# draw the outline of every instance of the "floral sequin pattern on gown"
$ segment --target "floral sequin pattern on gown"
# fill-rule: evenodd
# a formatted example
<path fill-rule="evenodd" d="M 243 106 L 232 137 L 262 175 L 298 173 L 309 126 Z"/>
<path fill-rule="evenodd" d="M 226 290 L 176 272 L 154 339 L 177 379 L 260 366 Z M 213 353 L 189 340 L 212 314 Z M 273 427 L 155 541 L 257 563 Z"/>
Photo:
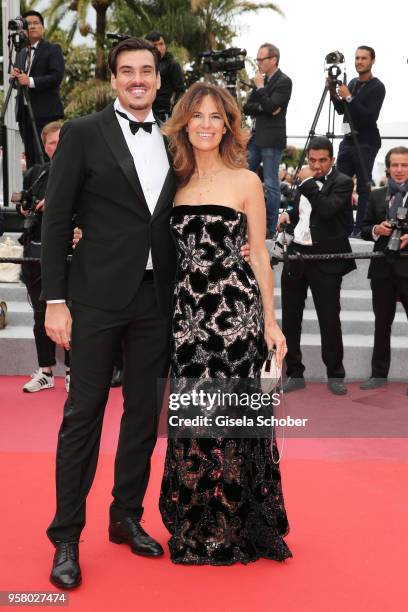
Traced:
<path fill-rule="evenodd" d="M 173 563 L 192 564 L 230 565 L 237 562 L 247 563 L 262 558 L 282 561 L 292 555 L 283 539 L 289 530 L 283 498 L 276 441 L 271 438 L 198 438 L 169 438 L 160 497 L 160 509 L 164 523 L 171 534 L 169 546 Z M 243 259 L 240 250 L 247 237 L 246 215 L 222 205 L 180 205 L 173 209 L 171 226 L 178 253 L 178 267 L 175 290 L 171 370 L 170 378 L 203 379 L 258 378 L 266 352 L 263 332 L 263 317 L 259 288 L 250 266 Z"/>

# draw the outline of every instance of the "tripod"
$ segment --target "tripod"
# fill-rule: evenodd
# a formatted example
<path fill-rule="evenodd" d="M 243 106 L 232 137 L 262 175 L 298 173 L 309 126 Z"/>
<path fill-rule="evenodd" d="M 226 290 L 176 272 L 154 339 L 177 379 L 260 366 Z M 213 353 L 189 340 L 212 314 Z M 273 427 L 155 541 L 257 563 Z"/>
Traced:
<path fill-rule="evenodd" d="M 46 163 L 43 149 L 36 125 L 28 90 L 28 86 L 23 86 L 13 77 L 10 81 L 9 85 L 0 113 L 0 140 L 3 152 L 2 156 L 3 166 L 2 170 L 3 174 L 3 200 L 4 204 L 8 203 L 9 199 L 8 168 L 8 158 L 7 129 L 5 123 L 5 116 L 9 103 L 13 89 L 17 87 L 18 95 L 21 95 L 28 112 L 29 121 L 34 137 L 34 142 L 39 161 L 42 164 Z M 26 45 L 27 38 L 21 36 L 17 39 L 16 34 L 9 34 L 8 39 L 9 61 L 9 67 L 12 68 L 15 64 L 12 60 L 13 51 L 18 52 L 22 50 Z"/>
<path fill-rule="evenodd" d="M 329 69 L 329 75 L 326 83 L 314 118 L 294 176 L 290 197 L 292 199 L 299 173 L 305 161 L 310 141 L 316 134 L 315 130 L 323 108 L 327 94 L 330 92 L 330 88 L 343 83 L 336 79 L 340 73 L 338 66 L 331 66 Z M 357 154 L 358 160 L 362 170 L 363 176 L 369 190 L 371 189 L 371 183 L 364 160 L 347 102 L 343 100 L 344 115 L 345 115 L 347 122 L 350 127 L 350 131 Z M 334 129 L 335 111 L 333 102 L 330 98 L 329 106 L 328 125 L 326 136 L 333 141 L 334 137 Z M 346 76 L 344 73 L 344 85 L 346 82 Z"/>

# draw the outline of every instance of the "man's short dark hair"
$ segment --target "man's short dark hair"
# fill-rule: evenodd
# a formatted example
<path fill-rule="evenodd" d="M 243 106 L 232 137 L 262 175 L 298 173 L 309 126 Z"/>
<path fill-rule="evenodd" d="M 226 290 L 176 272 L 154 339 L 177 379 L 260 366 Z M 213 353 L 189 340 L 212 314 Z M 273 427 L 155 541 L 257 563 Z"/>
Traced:
<path fill-rule="evenodd" d="M 387 169 L 391 168 L 390 167 L 391 161 L 391 155 L 395 154 L 400 155 L 408 155 L 408 148 L 403 146 L 399 146 L 391 149 L 387 152 L 385 159 L 385 164 Z"/>
<path fill-rule="evenodd" d="M 117 64 L 117 60 L 120 54 L 125 51 L 135 51 L 146 50 L 151 52 L 154 58 L 155 68 L 157 74 L 159 71 L 160 54 L 151 42 L 142 38 L 130 37 L 120 42 L 111 49 L 108 56 L 108 64 L 112 73 L 116 76 Z"/>
<path fill-rule="evenodd" d="M 308 146 L 307 150 L 308 154 L 310 150 L 327 150 L 330 157 L 333 157 L 333 145 L 331 141 L 327 137 L 321 136 L 316 136 L 311 139 Z"/>
<path fill-rule="evenodd" d="M 372 47 L 364 45 L 360 45 L 357 49 L 359 49 L 367 51 L 370 53 L 370 57 L 374 60 L 376 56 L 375 55 L 375 51 Z"/>
<path fill-rule="evenodd" d="M 23 18 L 26 18 L 30 16 L 34 16 L 36 17 L 40 20 L 42 25 L 44 26 L 44 19 L 42 14 L 37 11 L 33 10 L 29 10 L 22 15 Z"/>
<path fill-rule="evenodd" d="M 259 47 L 267 49 L 268 55 L 271 57 L 276 57 L 277 59 L 277 65 L 279 64 L 280 56 L 280 52 L 278 48 L 274 45 L 271 43 L 264 43 Z"/>
<path fill-rule="evenodd" d="M 165 43 L 166 39 L 163 33 L 159 31 L 155 30 L 154 30 L 145 35 L 145 39 L 153 43 L 159 41 L 161 37 Z"/>

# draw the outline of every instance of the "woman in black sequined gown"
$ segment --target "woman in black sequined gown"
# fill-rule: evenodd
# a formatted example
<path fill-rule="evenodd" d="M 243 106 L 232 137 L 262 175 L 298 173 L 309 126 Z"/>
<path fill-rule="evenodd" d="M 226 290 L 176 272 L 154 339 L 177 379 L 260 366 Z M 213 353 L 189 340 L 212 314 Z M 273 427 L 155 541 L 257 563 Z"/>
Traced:
<path fill-rule="evenodd" d="M 267 252 L 265 257 L 265 211 L 259 179 L 244 168 L 244 136 L 239 126 L 239 114 L 234 99 L 222 89 L 196 83 L 177 105 L 172 118 L 165 128 L 173 150 L 175 169 L 181 180 L 170 225 L 178 252 L 178 270 L 176 279 L 171 374 L 172 379 L 251 379 L 259 377 L 268 346 L 276 345 L 280 361 L 285 354 L 285 341 L 274 319 L 272 277 Z M 271 438 L 210 438 L 202 437 L 169 439 L 160 498 L 160 509 L 163 520 L 171 535 L 169 544 L 173 563 L 224 565 L 254 561 L 262 557 L 281 561 L 292 555 L 282 538 L 289 532 L 282 492 L 277 446 L 271 431 Z M 243 260 L 240 249 L 249 237 L 251 251 L 251 266 Z M 190 171 L 186 162 L 187 138 L 190 145 Z M 199 179 L 207 174 L 210 178 L 207 182 Z"/>

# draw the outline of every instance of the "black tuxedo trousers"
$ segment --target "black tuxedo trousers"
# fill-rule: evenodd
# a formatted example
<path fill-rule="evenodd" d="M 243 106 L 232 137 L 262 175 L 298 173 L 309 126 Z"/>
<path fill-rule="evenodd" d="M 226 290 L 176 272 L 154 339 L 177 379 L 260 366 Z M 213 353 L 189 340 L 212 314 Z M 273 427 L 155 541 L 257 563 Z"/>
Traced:
<path fill-rule="evenodd" d="M 340 293 L 342 281 L 342 274 L 324 272 L 324 265 L 317 262 L 307 262 L 300 264 L 296 263 L 290 265 L 289 270 L 285 267 L 282 273 L 281 283 L 282 291 L 282 330 L 286 338 L 288 351 L 286 356 L 287 376 L 295 378 L 303 377 L 305 367 L 302 362 L 301 337 L 303 314 L 308 288 L 310 287 L 318 319 L 321 337 L 321 350 L 322 358 L 327 370 L 328 379 L 338 378 L 342 379 L 346 376 L 343 364 L 343 346 L 340 316 Z M 308 252 L 307 247 L 296 246 L 298 251 Z"/>
<path fill-rule="evenodd" d="M 73 302 L 71 307 L 73 320 L 72 341 L 71 390 L 64 409 L 64 416 L 58 439 L 56 466 L 57 512 L 47 532 L 52 542 L 78 540 L 85 523 L 86 498 L 92 484 L 96 470 L 105 406 L 107 402 L 115 357 L 122 342 L 124 358 L 124 377 L 123 381 L 124 407 L 121 423 L 115 465 L 113 500 L 110 511 L 111 520 L 117 521 L 126 516 L 141 517 L 143 512 L 142 502 L 147 487 L 150 471 L 150 460 L 156 441 L 158 420 L 162 398 L 158 381 L 168 375 L 170 342 L 170 318 L 163 315 L 158 304 L 153 281 L 142 281 L 135 297 L 127 307 L 120 311 L 107 311 Z"/>
<path fill-rule="evenodd" d="M 389 371 L 391 360 L 391 332 L 396 310 L 397 300 L 400 299 L 408 318 L 408 278 L 391 274 L 385 278 L 379 278 L 373 277 L 371 280 L 372 302 L 375 319 L 374 346 L 373 350 L 371 368 L 372 366 L 372 377 L 379 378 L 387 378 Z"/>

